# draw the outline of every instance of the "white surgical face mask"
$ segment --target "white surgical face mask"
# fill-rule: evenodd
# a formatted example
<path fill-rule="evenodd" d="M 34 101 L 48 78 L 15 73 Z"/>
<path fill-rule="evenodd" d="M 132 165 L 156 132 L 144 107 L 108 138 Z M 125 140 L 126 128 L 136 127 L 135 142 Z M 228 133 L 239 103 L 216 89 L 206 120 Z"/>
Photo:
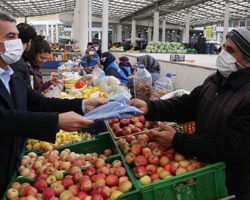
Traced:
<path fill-rule="evenodd" d="M 23 51 L 23 45 L 20 39 L 12 39 L 14 40 L 9 40 L 3 41 L 5 48 L 5 52 L 3 53 L 0 52 L 0 55 L 2 59 L 3 59 L 6 64 L 11 64 L 16 62 L 21 58 Z"/>
<path fill-rule="evenodd" d="M 238 71 L 238 70 L 235 64 L 237 63 L 237 61 L 233 56 L 223 49 L 219 55 L 218 55 L 216 63 L 217 68 L 221 75 L 226 78 L 232 73 Z"/>
<path fill-rule="evenodd" d="M 89 55 L 94 55 L 96 53 L 93 51 L 89 51 Z"/>
<path fill-rule="evenodd" d="M 93 48 L 97 49 L 96 50 L 96 51 L 100 48 L 97 46 Z"/>

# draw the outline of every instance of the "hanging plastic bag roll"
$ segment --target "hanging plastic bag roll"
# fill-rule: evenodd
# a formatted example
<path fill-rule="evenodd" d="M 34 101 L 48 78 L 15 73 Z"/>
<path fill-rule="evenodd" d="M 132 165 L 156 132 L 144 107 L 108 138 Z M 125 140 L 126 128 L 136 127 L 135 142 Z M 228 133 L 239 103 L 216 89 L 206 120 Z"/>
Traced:
<path fill-rule="evenodd" d="M 85 118 L 96 121 L 105 120 L 115 118 L 125 118 L 132 117 L 136 115 L 140 115 L 144 113 L 135 107 L 129 105 L 129 98 L 123 95 L 118 95 L 120 96 L 117 96 L 110 98 L 107 104 L 100 106 L 96 108 L 88 113 L 84 115 Z"/>

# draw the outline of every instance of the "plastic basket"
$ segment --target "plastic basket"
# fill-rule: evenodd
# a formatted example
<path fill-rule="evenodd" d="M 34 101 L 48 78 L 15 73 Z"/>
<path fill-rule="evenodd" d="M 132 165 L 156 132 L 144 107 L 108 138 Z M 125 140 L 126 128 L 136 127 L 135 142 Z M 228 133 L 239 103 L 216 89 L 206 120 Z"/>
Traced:
<path fill-rule="evenodd" d="M 67 148 L 71 151 L 76 153 L 80 153 L 84 154 L 89 153 L 94 153 L 94 152 L 99 154 L 104 152 L 104 150 L 109 148 L 112 150 L 112 154 L 110 157 L 110 158 L 114 157 L 119 156 L 121 155 L 120 151 L 116 143 L 112 137 L 109 132 L 105 132 L 107 133 L 101 133 L 97 135 L 94 139 L 73 143 L 56 148 L 59 152 Z M 12 179 L 13 180 L 17 179 L 18 175 L 18 174 L 16 170 L 13 174 Z M 45 152 L 43 151 L 34 151 L 38 155 L 40 155 Z M 32 151 L 26 151 L 20 156 L 22 157 Z"/>
<path fill-rule="evenodd" d="M 221 162 L 219 163 L 213 164 L 187 173 L 169 178 L 164 180 L 160 180 L 147 185 L 140 184 L 139 180 L 137 180 L 133 174 L 133 178 L 140 190 L 141 194 L 143 200 L 214 200 L 222 198 L 227 196 L 227 189 L 225 185 L 225 164 Z M 192 183 L 187 183 L 185 182 L 190 179 L 196 180 Z M 131 168 L 129 166 L 130 173 L 133 173 Z"/>

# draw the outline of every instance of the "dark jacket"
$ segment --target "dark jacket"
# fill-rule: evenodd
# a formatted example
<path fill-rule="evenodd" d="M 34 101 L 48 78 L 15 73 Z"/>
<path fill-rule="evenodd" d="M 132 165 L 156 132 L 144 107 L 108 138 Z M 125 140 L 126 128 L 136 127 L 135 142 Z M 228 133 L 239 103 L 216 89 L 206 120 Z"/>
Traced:
<path fill-rule="evenodd" d="M 33 89 L 38 92 L 41 93 L 47 89 L 49 88 L 52 83 L 49 81 L 43 82 L 43 76 L 40 70 L 40 67 L 36 65 L 32 64 L 29 69 L 30 73 L 33 77 L 33 85 L 34 83 Z"/>
<path fill-rule="evenodd" d="M 226 161 L 226 183 L 230 194 L 237 194 L 237 200 L 242 200 L 249 199 L 250 195 L 250 158 L 249 156 L 250 142 L 249 138 L 250 134 L 250 69 L 244 69 L 231 74 L 225 82 L 219 73 L 208 78 L 203 85 L 196 88 L 192 91 L 190 95 L 185 95 L 181 97 L 165 101 L 148 102 L 149 110 L 147 118 L 151 120 L 172 121 L 181 122 L 196 121 L 196 131 L 195 135 L 185 135 L 178 133 L 175 136 L 172 145 L 176 151 L 186 155 L 195 156 L 204 161 L 209 162 Z"/>
<path fill-rule="evenodd" d="M 15 74 L 15 75 L 20 76 L 29 87 L 31 87 L 30 75 L 29 71 L 29 67 L 27 61 L 27 57 L 23 54 L 19 61 L 17 61 L 17 62 L 10 65 L 10 66 L 13 70 Z"/>
<path fill-rule="evenodd" d="M 24 138 L 32 138 L 50 142 L 54 142 L 56 134 L 58 131 L 58 113 L 73 111 L 83 115 L 81 105 L 83 100 L 63 100 L 51 98 L 46 98 L 35 92 L 29 88 L 27 86 L 19 77 L 12 75 L 11 78 L 10 83 L 11 97 L 1 80 L 0 83 L 0 117 L 1 129 L 0 133 L 1 137 L 0 144 L 0 153 L 1 157 L 0 168 L 0 195 L 3 195 L 13 173 L 16 170 L 19 163 L 19 157 L 22 150 Z"/>

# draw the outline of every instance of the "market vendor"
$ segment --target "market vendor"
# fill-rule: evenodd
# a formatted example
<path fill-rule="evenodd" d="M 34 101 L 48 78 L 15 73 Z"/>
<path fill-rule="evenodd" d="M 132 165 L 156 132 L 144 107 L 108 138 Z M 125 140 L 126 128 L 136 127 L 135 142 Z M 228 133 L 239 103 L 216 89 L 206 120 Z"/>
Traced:
<path fill-rule="evenodd" d="M 82 59 L 81 64 L 87 74 L 93 73 L 92 72 L 95 66 L 100 66 L 100 57 L 97 55 L 96 50 L 94 46 L 90 46 L 86 51 L 86 55 L 84 55 Z"/>
<path fill-rule="evenodd" d="M 38 93 L 29 88 L 21 78 L 14 75 L 12 70 L 9 65 L 19 60 L 23 51 L 23 46 L 21 41 L 18 37 L 18 32 L 15 21 L 12 17 L 2 13 L 0 13 L 0 117 L 1 129 L 0 133 L 1 137 L 0 144 L 0 152 L 1 156 L 0 169 L 0 194 L 2 197 L 14 172 L 17 168 L 22 150 L 24 138 L 33 138 L 39 140 L 46 141 L 54 143 L 56 138 L 56 133 L 61 129 L 67 131 L 77 131 L 93 123 L 93 121 L 85 119 L 82 115 L 85 113 L 106 102 L 106 101 L 98 99 L 87 100 L 83 101 L 79 99 L 69 100 L 64 99 L 48 98 L 42 96 Z"/>
<path fill-rule="evenodd" d="M 101 64 L 103 65 L 105 74 L 108 76 L 113 76 L 120 80 L 122 85 L 127 85 L 128 81 L 128 79 L 126 75 L 123 71 L 118 65 L 115 61 L 115 56 L 110 52 L 104 52 L 101 57 Z"/>
<path fill-rule="evenodd" d="M 236 200 L 249 200 L 250 196 L 250 150 L 250 68 L 250 29 L 245 27 L 234 29 L 228 33 L 224 48 L 218 56 L 217 61 L 217 72 L 206 79 L 202 85 L 197 87 L 188 95 L 184 95 L 178 98 L 167 100 L 163 100 L 144 102 L 140 100 L 132 100 L 131 104 L 145 112 L 147 120 L 162 121 L 187 122 L 192 121 L 196 121 L 196 131 L 194 135 L 190 135 L 178 133 L 171 127 L 166 125 L 162 125 L 163 131 L 159 132 L 153 131 L 153 139 L 166 149 L 173 147 L 177 152 L 187 156 L 194 156 L 201 160 L 209 163 L 221 161 L 226 162 L 226 183 L 229 193 L 236 195 Z"/>

